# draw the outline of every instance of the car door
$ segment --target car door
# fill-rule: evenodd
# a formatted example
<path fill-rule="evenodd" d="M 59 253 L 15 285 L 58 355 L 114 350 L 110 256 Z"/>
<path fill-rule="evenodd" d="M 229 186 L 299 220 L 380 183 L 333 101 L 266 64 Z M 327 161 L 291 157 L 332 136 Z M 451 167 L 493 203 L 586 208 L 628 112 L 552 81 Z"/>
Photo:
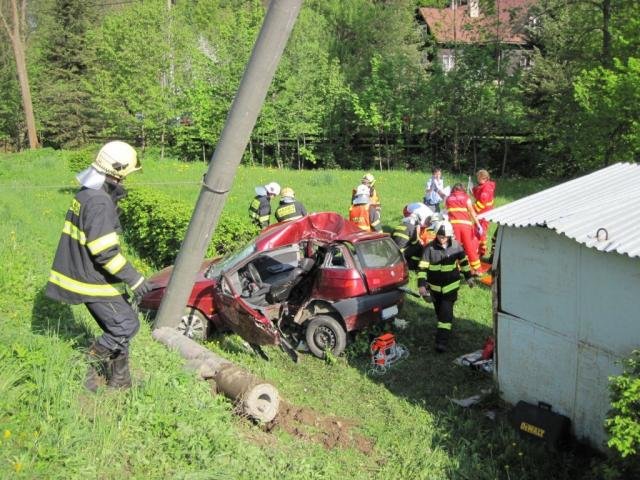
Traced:
<path fill-rule="evenodd" d="M 268 345 L 279 344 L 280 337 L 273 323 L 261 313 L 246 303 L 238 293 L 233 281 L 228 274 L 223 273 L 215 290 L 215 297 L 218 314 L 222 316 L 226 324 L 231 329 L 249 343 L 259 345 Z"/>

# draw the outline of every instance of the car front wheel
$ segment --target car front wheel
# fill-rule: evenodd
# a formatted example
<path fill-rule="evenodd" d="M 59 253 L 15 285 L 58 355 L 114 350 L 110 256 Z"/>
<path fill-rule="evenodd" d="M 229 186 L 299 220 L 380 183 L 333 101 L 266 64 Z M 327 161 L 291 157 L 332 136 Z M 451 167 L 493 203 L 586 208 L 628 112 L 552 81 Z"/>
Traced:
<path fill-rule="evenodd" d="M 177 328 L 180 333 L 196 341 L 203 341 L 207 339 L 209 334 L 210 323 L 203 313 L 196 309 L 191 307 L 187 307 L 180 319 L 180 322 Z"/>
<path fill-rule="evenodd" d="M 335 356 L 340 355 L 346 347 L 346 343 L 347 339 L 345 330 L 342 326 L 335 318 L 325 315 L 319 315 L 311 319 L 307 326 L 305 336 L 308 347 L 314 356 L 321 358 L 325 358 L 325 352 L 329 351 Z"/>

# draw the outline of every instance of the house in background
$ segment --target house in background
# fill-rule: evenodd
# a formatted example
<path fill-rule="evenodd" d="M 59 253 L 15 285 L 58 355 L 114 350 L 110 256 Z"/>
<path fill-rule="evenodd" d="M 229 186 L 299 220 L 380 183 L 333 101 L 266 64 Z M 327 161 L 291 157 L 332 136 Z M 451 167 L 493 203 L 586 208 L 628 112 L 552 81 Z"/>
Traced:
<path fill-rule="evenodd" d="M 441 64 L 444 71 L 448 72 L 454 68 L 457 56 L 468 45 L 500 45 L 500 54 L 507 72 L 511 72 L 518 68 L 530 68 L 532 59 L 530 43 L 527 38 L 527 29 L 535 27 L 538 18 L 530 13 L 530 7 L 535 4 L 536 0 L 495 0 L 494 12 L 482 12 L 479 0 L 451 0 L 451 6 L 446 8 L 434 8 L 424 7 L 418 8 L 417 16 L 427 33 L 432 36 L 438 47 L 437 59 Z"/>
<path fill-rule="evenodd" d="M 495 374 L 501 396 L 512 404 L 522 400 L 535 404 L 542 402 L 552 405 L 553 410 L 570 417 L 575 436 L 602 450 L 607 437 L 603 424 L 610 406 L 608 376 L 621 374 L 620 360 L 629 357 L 633 349 L 640 349 L 640 211 L 636 207 L 640 202 L 640 165 L 620 163 L 505 205 L 480 216 L 498 224 L 499 228 L 494 257 L 493 312 L 496 343 Z"/>

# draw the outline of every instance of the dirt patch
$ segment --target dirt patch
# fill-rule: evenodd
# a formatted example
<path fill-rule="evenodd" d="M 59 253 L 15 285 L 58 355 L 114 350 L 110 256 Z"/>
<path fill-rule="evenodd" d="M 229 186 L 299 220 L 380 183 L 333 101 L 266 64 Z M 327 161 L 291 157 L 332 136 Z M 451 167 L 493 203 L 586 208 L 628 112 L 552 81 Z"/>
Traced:
<path fill-rule="evenodd" d="M 275 419 L 265 426 L 268 432 L 281 429 L 297 438 L 318 443 L 327 449 L 340 448 L 353 448 L 365 454 L 369 454 L 373 451 L 374 441 L 354 431 L 357 423 L 353 420 L 331 416 L 324 417 L 307 408 L 294 406 L 286 402 L 281 402 L 279 412 Z"/>

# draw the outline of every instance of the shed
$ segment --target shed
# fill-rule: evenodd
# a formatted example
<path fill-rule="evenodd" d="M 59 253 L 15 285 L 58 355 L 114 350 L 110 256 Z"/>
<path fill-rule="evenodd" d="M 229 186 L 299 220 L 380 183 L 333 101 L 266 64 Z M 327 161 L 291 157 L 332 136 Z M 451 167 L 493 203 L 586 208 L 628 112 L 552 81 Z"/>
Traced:
<path fill-rule="evenodd" d="M 619 163 L 518 200 L 481 216 L 499 225 L 493 264 L 494 277 L 493 295 L 496 348 L 496 378 L 502 398 L 511 403 L 523 400 L 536 404 L 541 401 L 550 404 L 554 410 L 571 418 L 574 436 L 602 450 L 607 439 L 603 424 L 610 406 L 608 377 L 623 371 L 619 361 L 640 347 L 640 207 L 640 164 Z"/>

